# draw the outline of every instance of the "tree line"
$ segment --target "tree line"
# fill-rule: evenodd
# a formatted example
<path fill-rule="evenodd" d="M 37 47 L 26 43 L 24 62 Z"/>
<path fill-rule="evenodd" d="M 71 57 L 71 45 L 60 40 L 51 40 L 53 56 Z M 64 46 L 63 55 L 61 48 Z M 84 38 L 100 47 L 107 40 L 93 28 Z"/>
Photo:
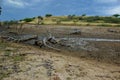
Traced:
<path fill-rule="evenodd" d="M 98 22 L 111 23 L 120 23 L 120 14 L 115 14 L 111 16 L 88 16 L 85 14 L 84 14 L 80 16 L 72 15 L 68 15 L 67 18 L 59 18 L 53 21 L 55 21 L 59 23 L 61 21 L 71 21 L 75 22 L 79 21 L 88 22 Z M 34 20 L 35 18 L 36 17 L 32 18 L 27 18 L 23 19 L 23 21 L 28 22 L 30 22 Z M 39 21 L 43 20 L 45 18 L 41 16 L 39 16 L 37 17 Z M 48 18 L 54 16 L 51 14 L 46 14 L 45 17 Z M 39 23 L 39 22 L 38 21 L 38 23 Z"/>
<path fill-rule="evenodd" d="M 77 16 L 73 14 L 74 15 L 69 15 L 64 18 L 58 17 L 60 18 L 56 18 L 56 19 L 52 21 L 56 21 L 57 24 L 60 24 L 63 20 L 63 22 L 68 21 L 73 21 L 75 23 L 79 21 L 85 22 L 89 22 L 102 23 L 115 23 L 119 24 L 120 22 L 120 14 L 115 14 L 111 16 L 88 16 L 85 14 L 80 15 L 82 16 Z M 23 21 L 25 23 L 31 22 L 35 20 L 36 18 L 37 20 L 37 24 L 44 24 L 42 22 L 44 19 L 44 17 L 49 18 L 53 16 L 52 14 L 47 14 L 43 17 L 44 16 L 40 16 L 29 18 L 25 18 L 21 20 L 15 21 L 17 20 L 4 21 L 3 24 L 8 24 L 9 25 L 18 23 Z"/>

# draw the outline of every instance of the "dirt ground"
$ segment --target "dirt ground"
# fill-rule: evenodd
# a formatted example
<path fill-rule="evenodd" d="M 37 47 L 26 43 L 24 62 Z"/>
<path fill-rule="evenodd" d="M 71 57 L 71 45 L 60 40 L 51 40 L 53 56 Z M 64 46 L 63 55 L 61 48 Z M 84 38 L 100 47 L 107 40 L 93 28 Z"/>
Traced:
<path fill-rule="evenodd" d="M 90 27 L 78 26 L 64 26 L 48 25 L 42 25 L 38 26 L 34 25 L 27 25 L 27 24 L 22 27 L 22 31 L 17 30 L 22 33 L 33 34 L 39 35 L 45 37 L 50 35 L 48 34 L 53 34 L 51 35 L 55 37 L 56 38 L 69 38 L 67 39 L 72 38 L 92 38 L 107 39 L 120 40 L 120 27 L 97 27 L 93 26 L 95 27 L 89 26 Z M 54 47 L 61 49 L 61 51 L 68 51 L 74 53 L 70 55 L 74 56 L 79 57 L 84 57 L 88 58 L 97 59 L 99 61 L 107 62 L 112 63 L 112 62 L 118 65 L 120 64 L 120 42 L 114 42 L 98 41 L 100 42 L 94 41 L 83 41 L 79 43 L 84 45 L 81 46 L 81 45 L 72 46 L 75 44 L 69 45 L 73 47 L 56 46 Z M 80 33 L 75 34 L 71 34 L 76 31 L 80 31 Z M 15 31 L 16 31 L 16 28 L 12 27 L 12 30 Z M 80 42 L 76 40 L 76 41 L 73 42 L 75 43 Z M 69 42 L 70 41 L 67 41 L 68 43 L 65 44 L 69 44 Z"/>
<path fill-rule="evenodd" d="M 33 46 L 26 44 L 20 44 L 16 43 L 6 42 L 2 41 L 0 45 L 0 73 L 2 77 L 0 75 L 1 80 L 120 80 L 120 42 L 95 42 L 90 41 L 86 42 L 89 43 L 83 47 L 79 47 L 82 49 L 76 49 L 74 50 L 70 48 L 62 47 L 57 47 L 61 49 L 61 51 L 60 52 L 56 51 L 46 48 L 41 48 L 34 46 Z M 89 38 L 116 39 L 120 40 L 120 28 L 118 27 L 86 27 L 66 26 L 40 26 L 28 25 L 24 25 L 23 30 L 15 29 L 17 28 L 12 27 L 8 30 L 11 31 L 18 31 L 19 33 L 30 34 L 36 34 L 44 37 L 49 35 L 47 34 L 50 33 L 57 38 L 67 37 L 69 38 L 73 37 L 82 38 Z M 70 34 L 76 30 L 76 29 L 81 31 L 81 34 Z"/>
<path fill-rule="evenodd" d="M 24 58 L 21 62 L 20 60 L 14 62 L 13 60 L 9 59 L 8 56 L 5 56 L 5 58 L 8 58 L 4 60 L 4 62 L 0 63 L 0 65 L 4 66 L 0 71 L 1 71 L 0 75 L 1 74 L 5 73 L 9 75 L 7 76 L 6 76 L 1 80 L 119 80 L 120 78 L 120 67 L 116 65 L 106 63 L 102 63 L 94 60 L 87 60 L 84 58 L 80 58 L 74 57 L 70 55 L 64 55 L 60 53 L 62 53 L 66 54 L 66 52 L 61 52 L 49 51 L 40 49 L 37 47 L 30 46 L 28 45 L 12 43 L 13 44 L 9 43 L 5 48 L 1 50 L 2 51 L 0 54 L 0 58 L 3 57 L 4 51 L 9 50 L 11 55 L 15 55 L 13 56 L 20 54 L 18 55 L 24 56 Z M 13 65 L 15 66 L 17 67 L 13 67 Z M 3 69 L 3 73 L 2 70 L 2 69 Z M 17 52 L 16 50 L 17 48 Z"/>
<path fill-rule="evenodd" d="M 48 32 L 55 36 L 56 37 L 87 37 L 87 38 L 89 37 L 92 38 L 90 37 L 95 38 L 107 38 L 108 40 L 108 38 L 112 39 L 110 38 L 115 39 L 120 39 L 120 27 L 103 27 L 87 26 L 65 26 L 49 25 L 39 25 L 41 26 L 33 25 L 27 25 L 27 24 L 23 26 L 21 32 L 19 29 L 19 32 L 24 33 L 29 33 L 33 34 L 44 35 L 44 36 L 48 34 Z M 69 35 L 73 32 L 77 30 L 80 30 L 81 32 L 81 36 L 80 34 L 74 35 Z M 14 27 L 13 25 L 12 27 Z"/>

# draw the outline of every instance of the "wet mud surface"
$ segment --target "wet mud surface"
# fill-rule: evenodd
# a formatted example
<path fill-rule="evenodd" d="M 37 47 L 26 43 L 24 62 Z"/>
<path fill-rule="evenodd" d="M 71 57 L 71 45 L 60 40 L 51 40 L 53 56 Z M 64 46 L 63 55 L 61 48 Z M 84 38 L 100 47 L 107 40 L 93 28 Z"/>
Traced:
<path fill-rule="evenodd" d="M 118 27 L 113 27 L 115 28 L 109 27 L 74 27 L 56 26 L 37 26 L 37 27 L 33 25 L 29 25 L 25 25 L 21 33 L 20 31 L 19 34 L 16 34 L 16 28 L 12 27 L 11 28 L 11 29 L 1 32 L 1 35 L 15 37 L 13 38 L 20 39 L 28 38 L 34 35 L 37 35 L 39 40 L 41 40 L 45 37 L 49 37 L 49 33 L 50 34 L 56 38 L 58 40 L 59 40 L 58 44 L 48 44 L 51 46 L 61 50 L 62 51 L 67 51 L 72 52 L 77 54 L 74 55 L 81 57 L 88 57 L 93 58 L 99 60 L 104 60 L 109 62 L 113 62 L 117 64 L 119 64 L 120 62 L 120 28 Z M 34 45 L 35 40 L 31 40 L 29 41 L 23 43 Z M 43 47 L 43 49 L 48 49 L 44 47 Z M 108 31 L 111 30 L 113 31 Z M 25 27 L 27 26 L 27 28 Z"/>
<path fill-rule="evenodd" d="M 16 28 L 12 27 L 13 28 L 5 30 L 1 29 L 0 36 L 9 36 L 18 39 L 23 39 L 28 38 L 34 35 L 38 35 L 39 36 L 39 40 L 42 40 L 45 36 L 49 37 L 49 33 L 51 33 L 55 38 L 59 40 L 59 44 L 48 44 L 50 45 L 61 50 L 60 52 L 52 50 L 48 48 L 44 47 L 40 48 L 39 46 L 32 45 L 34 44 L 34 40 L 28 41 L 24 43 L 14 43 L 11 41 L 0 41 L 0 79 L 3 80 L 55 80 L 119 80 L 120 78 L 120 41 L 119 43 L 120 37 L 120 33 L 119 32 L 120 28 L 112 28 L 113 30 L 117 30 L 117 33 L 113 31 L 109 33 L 108 29 L 111 29 L 111 27 L 106 28 L 102 27 L 103 28 L 93 27 L 92 28 L 86 27 L 70 27 L 69 29 L 63 26 L 62 27 L 54 26 L 44 26 L 36 27 L 32 26 L 32 27 L 28 27 L 23 30 L 22 32 L 18 33 L 17 34 Z M 70 34 L 77 30 L 82 32 L 75 34 Z M 24 27 L 28 26 L 32 25 L 27 25 Z"/>

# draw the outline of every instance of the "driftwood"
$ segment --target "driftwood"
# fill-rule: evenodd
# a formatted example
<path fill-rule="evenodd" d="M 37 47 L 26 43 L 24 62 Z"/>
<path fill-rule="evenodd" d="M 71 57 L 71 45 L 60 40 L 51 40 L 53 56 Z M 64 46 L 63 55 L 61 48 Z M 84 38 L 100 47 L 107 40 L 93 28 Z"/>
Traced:
<path fill-rule="evenodd" d="M 32 36 L 28 38 L 19 40 L 19 42 L 24 42 L 29 41 L 34 39 L 38 39 L 38 37 L 39 36 L 35 35 L 33 36 Z"/>
<path fill-rule="evenodd" d="M 48 41 L 53 44 L 57 44 L 59 42 L 54 38 L 56 37 L 51 37 L 47 39 L 49 40 Z"/>
<path fill-rule="evenodd" d="M 43 41 L 41 40 L 36 40 L 34 44 L 35 45 L 40 47 L 44 46 Z"/>
<path fill-rule="evenodd" d="M 37 37 L 39 36 L 36 35 L 32 36 L 28 38 L 22 39 L 18 39 L 8 36 L 1 36 L 1 38 L 7 40 L 7 41 L 20 42 L 25 42 L 31 40 L 39 38 Z"/>
<path fill-rule="evenodd" d="M 60 49 L 55 48 L 49 45 L 48 43 L 55 44 L 57 44 L 57 41 L 53 38 L 46 38 L 46 37 L 42 39 L 42 41 L 39 40 L 35 41 L 35 45 L 38 46 L 43 47 L 44 46 L 51 49 L 58 51 L 60 51 Z"/>
<path fill-rule="evenodd" d="M 43 44 L 47 47 L 54 50 L 60 51 L 60 49 L 55 48 L 51 46 L 47 45 L 48 40 L 45 38 L 43 40 Z"/>
<path fill-rule="evenodd" d="M 54 38 L 56 37 L 51 36 L 47 38 L 48 37 L 46 37 L 41 40 L 39 40 L 37 35 L 33 35 L 33 36 L 26 38 L 22 39 L 18 39 L 8 36 L 1 36 L 0 38 L 4 39 L 8 41 L 17 42 L 26 42 L 31 40 L 35 40 L 34 43 L 36 46 L 40 46 L 40 47 L 44 46 L 51 49 L 58 51 L 60 51 L 60 49 L 55 48 L 51 46 L 52 45 L 57 44 L 59 42 Z M 50 43 L 51 45 L 49 45 Z"/>

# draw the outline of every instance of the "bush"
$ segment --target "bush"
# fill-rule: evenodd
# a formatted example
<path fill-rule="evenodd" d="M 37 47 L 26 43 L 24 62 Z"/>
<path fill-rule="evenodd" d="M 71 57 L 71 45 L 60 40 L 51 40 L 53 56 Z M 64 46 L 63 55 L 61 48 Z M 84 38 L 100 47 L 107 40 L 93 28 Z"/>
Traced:
<path fill-rule="evenodd" d="M 46 23 L 42 22 L 41 25 L 44 25 Z"/>
<path fill-rule="evenodd" d="M 99 20 L 100 20 L 102 19 L 98 16 L 92 16 L 84 18 L 86 20 L 84 21 L 91 22 L 95 22 Z"/>
<path fill-rule="evenodd" d="M 36 17 L 41 20 L 43 20 L 43 17 L 41 16 Z"/>
<path fill-rule="evenodd" d="M 103 21 L 106 23 L 120 23 L 120 18 L 107 17 L 102 19 L 104 20 Z"/>
<path fill-rule="evenodd" d="M 51 14 L 46 14 L 45 17 L 51 17 L 53 15 Z"/>
<path fill-rule="evenodd" d="M 76 17 L 75 15 L 68 15 L 68 20 L 72 20 L 77 18 Z"/>
<path fill-rule="evenodd" d="M 26 18 L 22 21 L 29 22 L 33 21 L 33 18 Z"/>
<path fill-rule="evenodd" d="M 111 16 L 117 17 L 116 18 L 120 16 L 120 14 L 115 14 Z"/>

